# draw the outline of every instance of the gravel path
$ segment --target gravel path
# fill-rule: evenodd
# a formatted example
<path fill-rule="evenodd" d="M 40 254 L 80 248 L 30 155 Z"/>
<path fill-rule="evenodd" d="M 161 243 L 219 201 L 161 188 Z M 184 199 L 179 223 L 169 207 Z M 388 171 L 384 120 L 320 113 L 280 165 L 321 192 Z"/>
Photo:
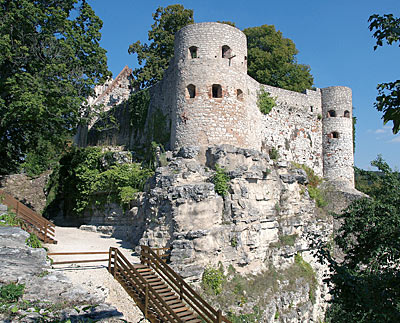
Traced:
<path fill-rule="evenodd" d="M 115 306 L 118 310 L 124 314 L 124 320 L 134 323 L 139 322 L 145 322 L 141 311 L 119 283 L 113 278 L 107 270 L 107 262 L 101 262 L 99 263 L 67 264 L 63 265 L 54 265 L 54 270 L 63 272 L 69 278 L 73 284 L 77 284 L 88 290 L 89 292 L 105 298 L 105 302 Z M 84 231 L 76 228 L 64 227 L 56 227 L 56 239 L 59 243 L 55 245 L 46 245 L 50 252 L 68 252 L 91 251 L 108 251 L 110 247 L 117 247 L 128 259 L 134 263 L 139 263 L 139 258 L 133 255 L 133 251 L 122 241 L 101 233 Z M 83 256 L 52 256 L 53 260 L 57 261 L 87 259 L 103 259 L 108 258 L 108 255 L 87 255 Z"/>

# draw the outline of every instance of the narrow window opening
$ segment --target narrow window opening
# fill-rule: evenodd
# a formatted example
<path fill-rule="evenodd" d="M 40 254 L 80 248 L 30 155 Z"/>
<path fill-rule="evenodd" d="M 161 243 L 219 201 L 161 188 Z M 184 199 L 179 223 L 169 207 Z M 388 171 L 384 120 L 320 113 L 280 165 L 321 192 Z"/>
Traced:
<path fill-rule="evenodd" d="M 213 84 L 212 87 L 212 97 L 215 98 L 222 98 L 222 89 L 221 85 L 217 84 Z"/>
<path fill-rule="evenodd" d="M 191 46 L 189 49 L 190 57 L 193 58 L 191 59 L 198 58 L 198 47 L 194 46 Z"/>
<path fill-rule="evenodd" d="M 237 95 L 237 99 L 241 101 L 243 100 L 243 91 L 241 89 L 237 89 L 236 93 Z"/>
<path fill-rule="evenodd" d="M 196 94 L 196 88 L 193 84 L 189 84 L 187 87 L 187 94 L 189 97 L 190 98 L 195 98 Z"/>
<path fill-rule="evenodd" d="M 350 118 L 350 113 L 347 109 L 344 113 L 344 117 L 349 118 Z"/>
<path fill-rule="evenodd" d="M 330 110 L 329 112 L 328 110 L 328 117 L 336 117 L 336 112 L 334 110 Z"/>
<path fill-rule="evenodd" d="M 310 111 L 313 112 L 314 111 L 313 106 L 310 106 Z"/>
<path fill-rule="evenodd" d="M 222 58 L 231 58 L 232 51 L 230 47 L 226 45 L 225 45 L 223 46 L 222 47 Z"/>
<path fill-rule="evenodd" d="M 329 134 L 328 137 L 332 139 L 338 139 L 339 137 L 339 133 L 337 132 L 333 132 Z"/>

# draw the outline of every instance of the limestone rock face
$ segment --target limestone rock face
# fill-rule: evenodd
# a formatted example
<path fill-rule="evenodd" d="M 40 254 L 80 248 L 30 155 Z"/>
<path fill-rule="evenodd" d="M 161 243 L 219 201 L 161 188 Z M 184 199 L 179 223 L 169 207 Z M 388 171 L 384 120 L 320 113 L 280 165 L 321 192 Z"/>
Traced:
<path fill-rule="evenodd" d="M 71 318 L 72 321 L 87 318 L 107 322 L 111 322 L 122 315 L 113 307 L 104 303 L 104 299 L 97 295 L 92 295 L 82 288 L 72 285 L 68 278 L 61 273 L 51 270 L 49 265 L 46 260 L 46 251 L 42 248 L 35 249 L 27 246 L 25 242 L 29 235 L 28 233 L 17 227 L 0 227 L 0 286 L 12 283 L 24 284 L 25 288 L 22 298 L 25 302 L 30 303 L 33 310 L 26 309 L 20 309 L 10 317 L 5 311 L 0 314 L 0 322 L 33 322 L 44 321 L 46 316 L 66 320 Z M 44 309 L 52 305 L 59 309 L 49 313 Z M 89 305 L 97 305 L 90 308 L 90 311 L 81 310 Z M 40 310 L 37 314 L 34 307 L 39 308 Z"/>
<path fill-rule="evenodd" d="M 326 286 L 322 285 L 322 276 L 326 269 L 317 263 L 311 254 L 309 237 L 316 233 L 328 239 L 332 232 L 332 219 L 316 206 L 314 201 L 310 198 L 304 185 L 308 182 L 307 176 L 303 170 L 293 168 L 287 163 L 276 163 L 266 155 L 254 150 L 239 148 L 228 145 L 209 147 L 206 153 L 206 163 L 199 162 L 195 154 L 178 152 L 174 157 L 170 157 L 168 166 L 157 168 L 155 176 L 134 217 L 138 223 L 143 223 L 143 229 L 133 233 L 141 238 L 137 243 L 157 247 L 171 246 L 171 266 L 187 280 L 196 284 L 200 282 L 204 269 L 208 266 L 227 268 L 231 266 L 242 275 L 253 275 L 267 271 L 272 266 L 278 270 L 284 270 L 293 265 L 296 254 L 301 253 L 303 260 L 312 265 L 318 284 L 313 301 L 309 296 L 310 285 L 300 278 L 295 280 L 295 287 L 287 288 L 284 280 L 280 283 L 282 287 L 279 292 L 273 294 L 264 309 L 263 322 L 273 321 L 277 311 L 285 317 L 284 322 L 304 322 L 321 317 L 325 306 Z M 212 179 L 215 173 L 213 170 L 217 164 L 224 169 L 229 177 L 230 190 L 226 196 L 219 196 L 215 191 Z M 197 151 L 192 148 L 184 151 Z"/>

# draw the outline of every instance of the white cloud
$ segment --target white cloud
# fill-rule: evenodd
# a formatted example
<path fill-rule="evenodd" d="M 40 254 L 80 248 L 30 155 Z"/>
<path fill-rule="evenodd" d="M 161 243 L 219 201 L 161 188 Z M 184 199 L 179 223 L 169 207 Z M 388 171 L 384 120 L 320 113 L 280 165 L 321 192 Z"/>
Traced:
<path fill-rule="evenodd" d="M 373 132 L 376 134 L 380 134 L 385 133 L 388 131 L 385 129 L 378 129 Z"/>
<path fill-rule="evenodd" d="M 391 142 L 399 142 L 400 144 L 400 135 L 397 136 L 390 141 Z"/>

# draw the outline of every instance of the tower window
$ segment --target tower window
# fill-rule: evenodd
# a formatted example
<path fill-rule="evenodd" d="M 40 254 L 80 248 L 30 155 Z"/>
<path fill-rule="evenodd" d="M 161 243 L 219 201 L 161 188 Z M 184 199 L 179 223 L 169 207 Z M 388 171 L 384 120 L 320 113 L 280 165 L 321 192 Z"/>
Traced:
<path fill-rule="evenodd" d="M 347 109 L 344 113 L 344 117 L 349 118 L 350 118 L 350 113 Z"/>
<path fill-rule="evenodd" d="M 241 89 L 237 89 L 236 91 L 237 97 L 238 100 L 242 101 L 243 99 L 243 91 Z"/>
<path fill-rule="evenodd" d="M 332 110 L 328 111 L 328 117 L 336 117 L 336 111 Z"/>
<path fill-rule="evenodd" d="M 223 46 L 222 47 L 222 58 L 231 58 L 232 51 L 230 47 L 226 45 L 225 45 Z"/>
<path fill-rule="evenodd" d="M 212 87 L 212 97 L 215 98 L 222 98 L 222 89 L 221 85 L 217 84 L 213 84 Z"/>
<path fill-rule="evenodd" d="M 338 139 L 339 137 L 339 133 L 337 132 L 333 132 L 329 134 L 328 137 L 332 139 Z"/>
<path fill-rule="evenodd" d="M 194 98 L 196 95 L 196 88 L 193 84 L 189 84 L 186 89 L 187 90 L 187 94 L 189 97 L 190 98 Z"/>
<path fill-rule="evenodd" d="M 190 57 L 193 58 L 191 59 L 198 58 L 198 47 L 194 46 L 191 46 L 189 49 Z"/>

